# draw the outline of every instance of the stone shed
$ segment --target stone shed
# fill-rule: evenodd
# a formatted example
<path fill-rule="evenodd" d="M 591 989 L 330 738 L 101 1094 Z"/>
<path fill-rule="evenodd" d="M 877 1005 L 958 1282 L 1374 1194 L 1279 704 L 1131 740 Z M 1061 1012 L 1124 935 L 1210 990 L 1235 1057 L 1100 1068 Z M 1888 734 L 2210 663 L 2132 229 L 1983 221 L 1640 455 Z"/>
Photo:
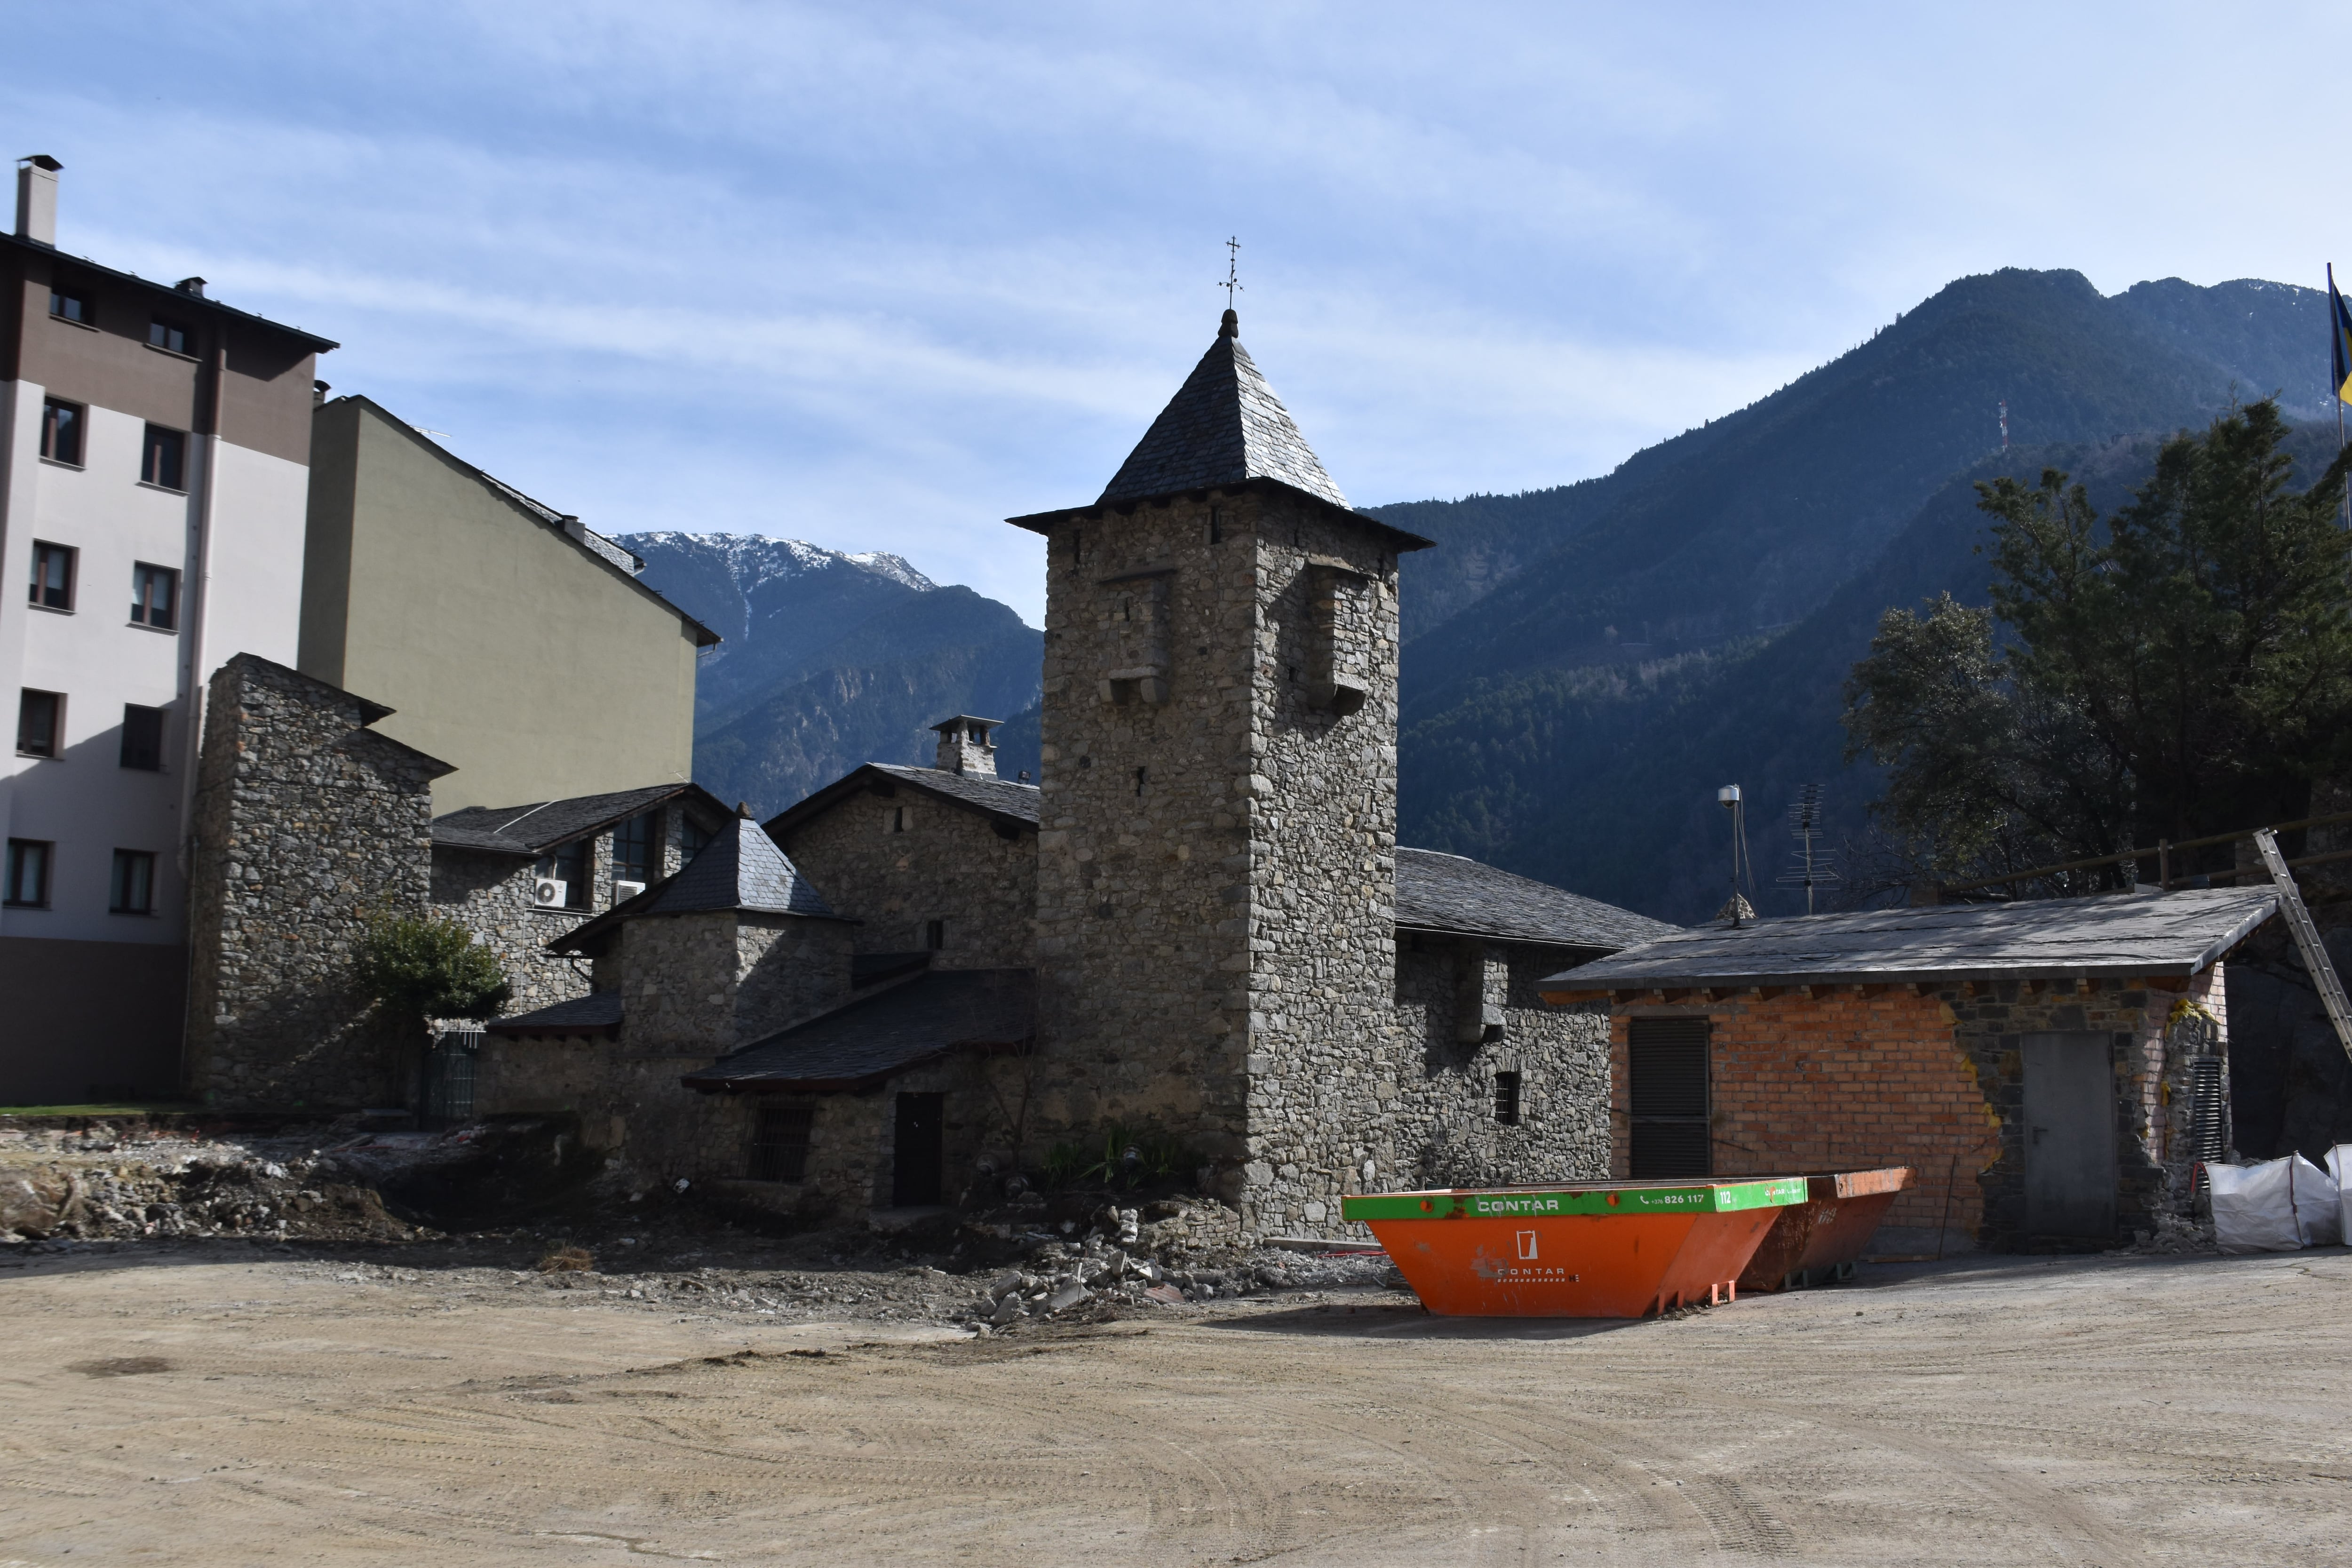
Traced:
<path fill-rule="evenodd" d="M 2270 889 L 2215 889 L 1832 914 L 1704 928 L 1650 942 L 1549 977 L 1539 990 L 1554 1005 L 1609 1008 L 1613 1174 L 1638 1177 L 1782 1173 L 1903 1163 L 1916 1172 L 1876 1243 L 1882 1250 L 1931 1252 L 2103 1245 L 2190 1204 L 2198 1163 L 2224 1158 L 2230 1147 L 2224 957 L 2276 910 Z"/>

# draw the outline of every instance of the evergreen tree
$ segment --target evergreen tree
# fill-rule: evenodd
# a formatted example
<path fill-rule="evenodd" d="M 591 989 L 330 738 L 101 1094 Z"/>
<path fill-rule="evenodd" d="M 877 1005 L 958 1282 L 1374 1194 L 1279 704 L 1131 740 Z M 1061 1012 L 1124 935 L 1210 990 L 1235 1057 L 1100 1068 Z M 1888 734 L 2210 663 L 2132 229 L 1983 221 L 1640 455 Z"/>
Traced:
<path fill-rule="evenodd" d="M 1847 756 L 1869 756 L 1888 769 L 1886 795 L 1873 808 L 1928 875 L 1957 879 L 2241 828 L 2305 815 L 2313 781 L 2352 763 L 2352 542 L 2337 518 L 2352 454 L 2341 454 L 2311 489 L 2295 491 L 2280 412 L 2266 400 L 2166 443 L 2152 479 L 2102 525 L 2083 488 L 2053 468 L 2032 489 L 2008 477 L 1978 485 L 1979 508 L 1993 519 L 1991 608 L 1980 611 L 1942 598 L 1918 613 L 1890 609 L 1846 686 Z M 2128 881 L 2127 868 L 2093 879 Z"/>

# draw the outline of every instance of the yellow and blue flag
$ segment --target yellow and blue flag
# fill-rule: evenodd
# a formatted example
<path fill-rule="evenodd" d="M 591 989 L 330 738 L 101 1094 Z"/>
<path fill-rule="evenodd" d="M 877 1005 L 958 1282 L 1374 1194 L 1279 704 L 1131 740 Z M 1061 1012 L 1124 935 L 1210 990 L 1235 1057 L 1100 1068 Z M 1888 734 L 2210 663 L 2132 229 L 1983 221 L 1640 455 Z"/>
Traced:
<path fill-rule="evenodd" d="M 2333 380 L 2339 402 L 2352 403 L 2352 312 L 2334 284 L 2331 263 L 2328 268 L 2328 289 L 2331 328 Z"/>

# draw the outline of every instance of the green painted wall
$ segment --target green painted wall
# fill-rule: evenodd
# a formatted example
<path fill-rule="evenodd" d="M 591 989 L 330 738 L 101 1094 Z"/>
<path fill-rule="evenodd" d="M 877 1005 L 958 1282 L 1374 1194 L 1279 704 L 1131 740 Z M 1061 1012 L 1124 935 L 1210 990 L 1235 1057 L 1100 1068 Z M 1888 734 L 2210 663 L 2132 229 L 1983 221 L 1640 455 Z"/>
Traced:
<path fill-rule="evenodd" d="M 316 411 L 307 544 L 299 668 L 397 710 L 374 728 L 457 766 L 433 787 L 434 813 L 608 792 L 690 779 L 697 631 L 679 612 L 561 531 L 502 496 L 472 470 L 362 398 L 340 398 Z"/>

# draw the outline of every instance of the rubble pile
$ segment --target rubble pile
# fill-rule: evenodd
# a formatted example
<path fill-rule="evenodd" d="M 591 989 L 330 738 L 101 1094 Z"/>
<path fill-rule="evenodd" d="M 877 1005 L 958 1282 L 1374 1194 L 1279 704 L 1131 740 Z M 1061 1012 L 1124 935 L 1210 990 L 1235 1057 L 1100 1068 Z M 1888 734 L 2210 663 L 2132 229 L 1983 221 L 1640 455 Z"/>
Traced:
<path fill-rule="evenodd" d="M 69 1132 L 43 1130 L 0 1131 L 0 1242 L 223 1237 L 405 1239 L 419 1233 L 386 1211 L 371 1184 L 354 1180 L 302 1137 L 242 1141 L 96 1124 Z"/>
<path fill-rule="evenodd" d="M 985 1302 L 971 1320 L 997 1330 L 1035 1319 L 1119 1316 L 1122 1310 L 1156 1308 L 1286 1290 L 1395 1286 L 1402 1281 L 1380 1252 L 1313 1254 L 1250 1247 L 1244 1240 L 1237 1214 L 1213 1200 L 1169 1197 L 1139 1208 L 1107 1205 L 1084 1223 L 1070 1218 L 1013 1235 L 1027 1246 L 1023 1263 L 1000 1271 L 988 1285 Z M 977 1222 L 993 1232 L 1005 1222 L 984 1217 Z"/>

